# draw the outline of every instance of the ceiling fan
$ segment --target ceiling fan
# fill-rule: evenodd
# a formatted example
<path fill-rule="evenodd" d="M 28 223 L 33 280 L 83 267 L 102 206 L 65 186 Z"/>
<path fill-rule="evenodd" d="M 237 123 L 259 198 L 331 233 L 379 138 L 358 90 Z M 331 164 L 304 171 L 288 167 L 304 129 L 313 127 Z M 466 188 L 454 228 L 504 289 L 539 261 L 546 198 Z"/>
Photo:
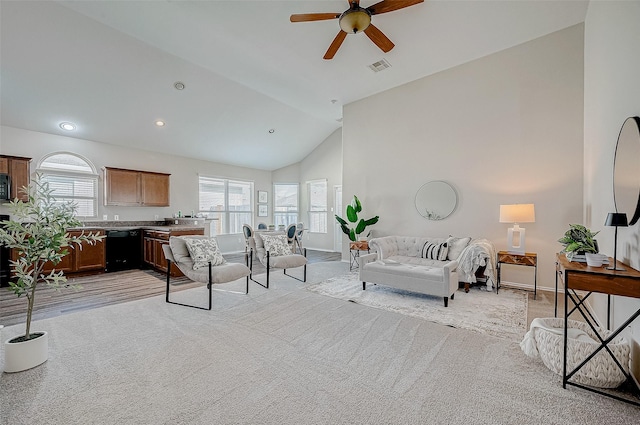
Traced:
<path fill-rule="evenodd" d="M 389 12 L 418 4 L 424 2 L 424 0 L 384 0 L 365 8 L 360 7 L 359 0 L 349 0 L 350 8 L 342 13 L 321 13 L 293 14 L 290 18 L 290 22 L 302 22 L 323 20 L 338 19 L 341 30 L 335 38 L 329 47 L 323 58 L 326 59 L 332 59 L 343 42 L 347 34 L 352 33 L 364 32 L 371 40 L 375 44 L 385 53 L 393 49 L 394 45 L 380 30 L 371 23 L 371 16 Z"/>

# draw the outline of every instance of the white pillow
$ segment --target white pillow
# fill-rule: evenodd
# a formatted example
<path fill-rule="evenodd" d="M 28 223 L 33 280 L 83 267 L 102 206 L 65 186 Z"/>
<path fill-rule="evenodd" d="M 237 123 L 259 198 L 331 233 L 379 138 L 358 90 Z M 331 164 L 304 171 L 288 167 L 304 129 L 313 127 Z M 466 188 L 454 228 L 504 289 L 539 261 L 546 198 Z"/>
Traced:
<path fill-rule="evenodd" d="M 187 248 L 193 261 L 193 269 L 195 270 L 207 267 L 210 261 L 213 267 L 227 263 L 226 262 L 222 255 L 215 239 L 211 238 L 185 238 Z"/>
<path fill-rule="evenodd" d="M 471 240 L 471 237 L 461 238 L 451 236 L 447 239 L 448 247 L 449 247 L 448 254 L 448 260 L 457 260 L 462 252 L 467 246 Z"/>
<path fill-rule="evenodd" d="M 443 261 L 447 259 L 448 246 L 447 242 L 440 243 L 426 242 L 423 247 L 422 252 L 422 258 Z"/>
<path fill-rule="evenodd" d="M 268 235 L 262 234 L 261 236 L 263 240 L 265 249 L 267 251 L 269 251 L 269 255 L 273 257 L 278 256 L 292 255 L 292 253 L 288 243 L 287 235 Z"/>

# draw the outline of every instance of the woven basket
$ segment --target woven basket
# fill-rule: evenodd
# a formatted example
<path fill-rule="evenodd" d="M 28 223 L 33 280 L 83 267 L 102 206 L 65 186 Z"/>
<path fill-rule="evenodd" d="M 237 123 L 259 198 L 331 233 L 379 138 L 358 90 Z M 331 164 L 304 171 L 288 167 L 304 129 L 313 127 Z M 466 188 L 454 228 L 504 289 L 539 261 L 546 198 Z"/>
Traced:
<path fill-rule="evenodd" d="M 606 350 L 602 349 L 598 354 L 591 359 L 570 379 L 573 382 L 594 387 L 607 388 L 615 388 L 621 385 L 627 379 Z M 539 354 L 544 364 L 552 371 L 559 375 L 563 373 L 563 333 L 557 334 L 548 331 L 542 328 L 535 328 L 535 339 Z M 597 338 L 592 329 L 584 322 L 569 320 L 568 327 L 581 329 L 594 339 L 593 343 L 569 338 L 567 352 L 567 372 L 569 373 L 598 347 Z M 630 348 L 627 340 L 622 337 L 618 336 L 608 344 L 609 348 L 624 369 L 628 374 Z M 545 327 L 564 329 L 564 318 L 545 318 L 541 320 Z M 612 333 L 607 330 L 597 328 L 602 338 L 606 339 Z"/>

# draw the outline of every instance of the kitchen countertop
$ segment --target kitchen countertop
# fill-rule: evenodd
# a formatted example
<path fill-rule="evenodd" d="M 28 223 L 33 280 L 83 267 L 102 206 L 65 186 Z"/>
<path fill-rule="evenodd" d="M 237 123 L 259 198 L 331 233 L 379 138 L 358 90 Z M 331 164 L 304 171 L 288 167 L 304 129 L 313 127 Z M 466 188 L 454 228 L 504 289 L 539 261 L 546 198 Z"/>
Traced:
<path fill-rule="evenodd" d="M 90 231 L 103 230 L 107 231 L 114 230 L 126 231 L 133 230 L 144 230 L 167 231 L 204 230 L 204 219 L 199 220 L 197 225 L 189 223 L 185 219 L 182 223 L 176 224 L 169 224 L 164 221 L 152 221 L 138 222 L 126 221 L 116 222 L 112 221 L 98 222 L 87 222 L 84 226 L 68 229 L 75 231 Z"/>
<path fill-rule="evenodd" d="M 174 225 L 168 225 L 164 226 L 125 226 L 117 227 L 113 226 L 103 227 L 97 226 L 77 227 L 67 229 L 70 231 L 94 231 L 101 230 L 110 231 L 117 230 L 121 231 L 140 230 L 168 231 L 196 230 L 203 230 L 204 226 L 175 225 Z"/>

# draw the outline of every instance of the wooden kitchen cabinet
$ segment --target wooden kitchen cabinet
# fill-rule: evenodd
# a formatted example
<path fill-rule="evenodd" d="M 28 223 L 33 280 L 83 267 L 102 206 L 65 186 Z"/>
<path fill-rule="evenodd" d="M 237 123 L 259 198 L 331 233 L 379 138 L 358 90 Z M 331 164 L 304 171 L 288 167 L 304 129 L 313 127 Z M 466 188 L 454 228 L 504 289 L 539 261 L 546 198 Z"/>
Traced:
<path fill-rule="evenodd" d="M 170 174 L 104 167 L 105 196 L 105 205 L 118 206 L 170 206 L 170 201 L 169 195 L 170 187 Z"/>
<path fill-rule="evenodd" d="M 104 271 L 106 266 L 105 243 L 104 239 L 94 245 L 84 242 L 82 244 L 82 250 L 78 247 L 67 247 L 69 254 L 63 257 L 60 263 L 54 266 L 52 262 L 47 262 L 44 267 L 43 272 L 49 274 L 54 267 L 56 271 L 63 271 L 65 275 L 72 274 L 89 272 Z M 79 236 L 83 231 L 69 231 L 70 236 Z M 91 230 L 91 234 L 97 232 L 100 236 L 105 234 L 104 230 Z M 12 259 L 17 261 L 17 255 L 16 250 L 12 250 Z M 85 233 L 89 233 L 88 229 Z"/>
<path fill-rule="evenodd" d="M 16 197 L 26 202 L 28 200 L 28 196 L 21 192 L 21 188 L 30 184 L 30 164 L 31 158 L 19 157 L 0 155 L 0 173 L 7 174 L 11 177 L 10 196 L 13 201 Z"/>
<path fill-rule="evenodd" d="M 106 167 L 104 180 L 105 184 L 105 205 L 130 206 L 139 206 L 139 172 L 130 170 L 112 169 Z"/>
<path fill-rule="evenodd" d="M 195 235 L 204 235 L 204 229 L 194 229 L 190 230 L 145 230 L 143 236 L 143 261 L 149 266 L 163 273 L 167 273 L 167 263 L 162 246 L 169 243 L 170 236 Z M 183 273 L 172 262 L 171 269 L 171 276 L 176 277 L 183 276 Z"/>
<path fill-rule="evenodd" d="M 73 267 L 72 272 L 100 271 L 104 271 L 106 266 L 106 243 L 104 238 L 102 241 L 97 242 L 93 245 L 86 243 L 82 243 L 82 250 L 77 247 L 73 249 Z M 96 231 L 92 229 L 92 233 L 98 232 L 99 235 L 104 235 L 106 231 L 102 230 Z M 81 231 L 74 231 L 69 234 L 77 236 L 81 234 Z"/>
<path fill-rule="evenodd" d="M 170 176 L 165 174 L 151 173 L 141 173 L 141 190 L 142 204 L 145 206 L 169 206 L 169 194 Z"/>

